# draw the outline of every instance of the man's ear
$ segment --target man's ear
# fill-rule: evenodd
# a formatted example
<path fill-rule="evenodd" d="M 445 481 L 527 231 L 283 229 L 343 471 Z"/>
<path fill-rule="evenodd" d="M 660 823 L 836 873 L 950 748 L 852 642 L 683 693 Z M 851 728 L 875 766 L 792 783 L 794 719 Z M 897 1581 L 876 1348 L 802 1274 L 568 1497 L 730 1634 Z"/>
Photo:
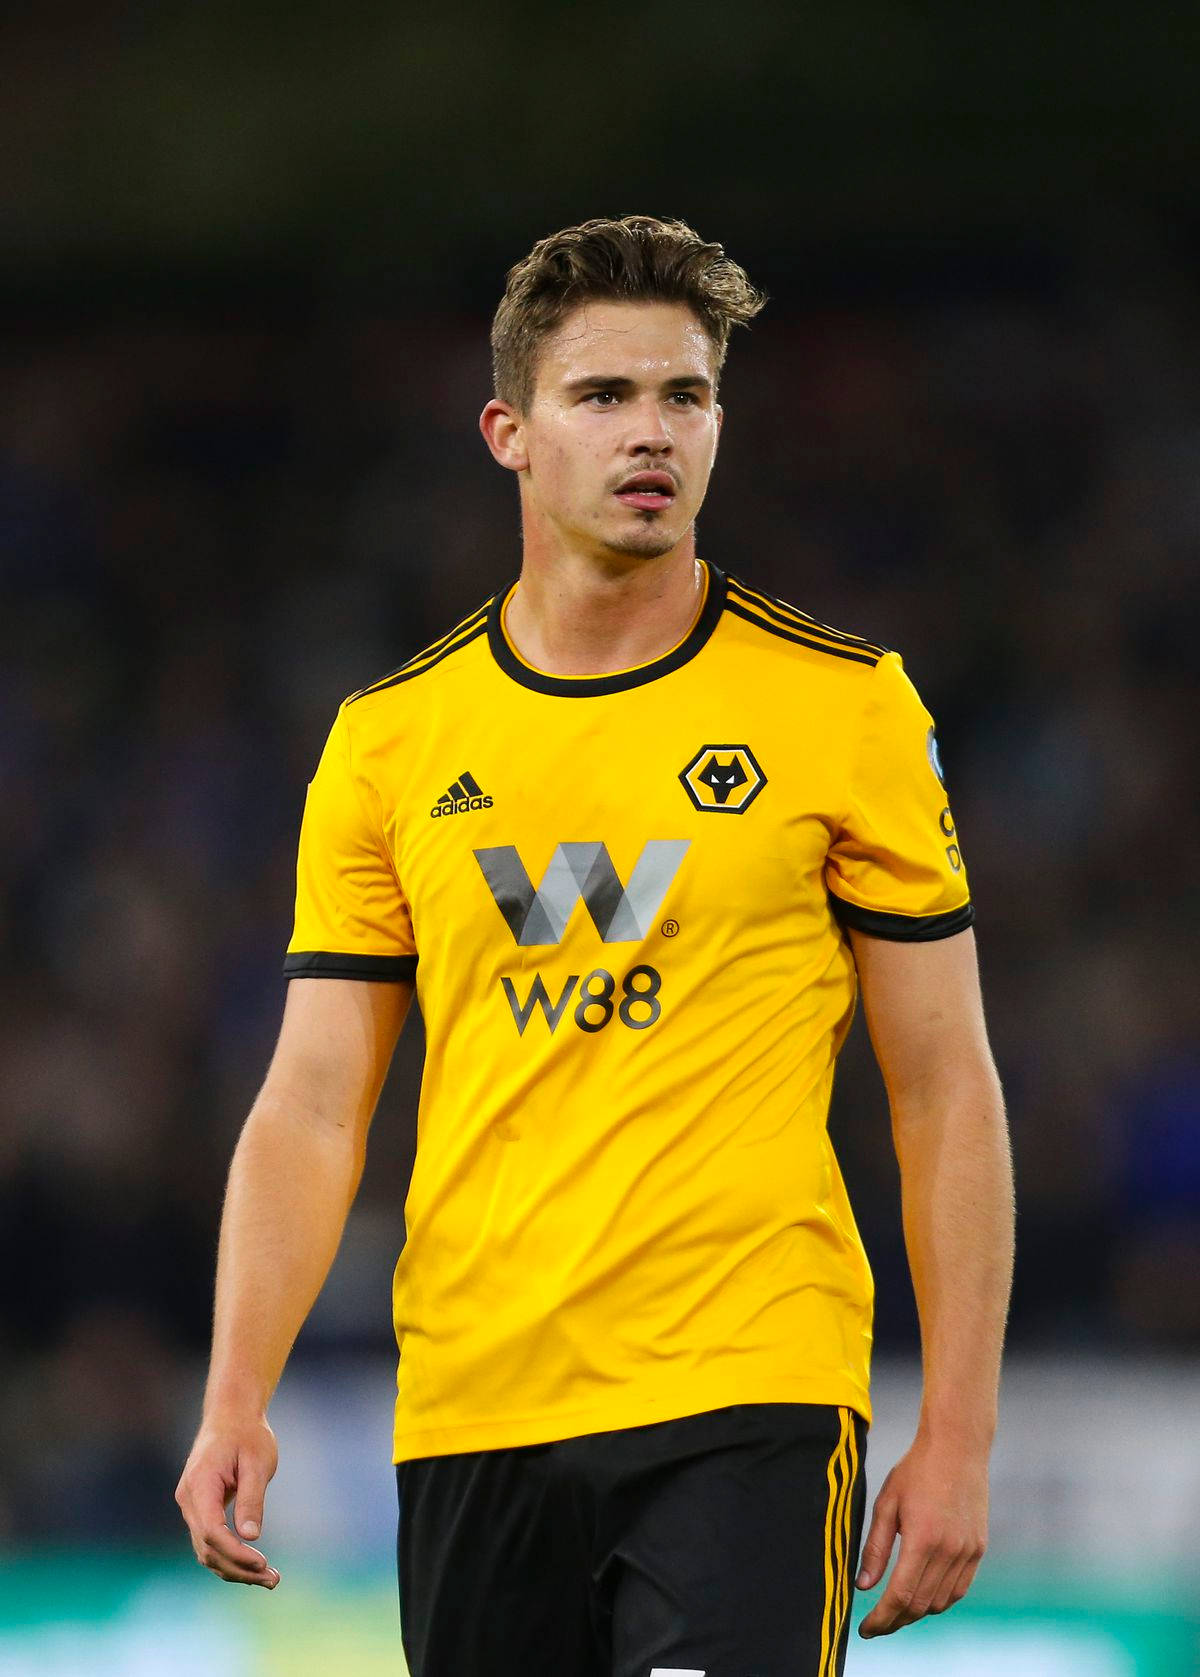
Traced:
<path fill-rule="evenodd" d="M 493 397 L 483 408 L 479 422 L 481 432 L 494 459 L 502 466 L 512 471 L 522 471 L 528 468 L 528 457 L 525 445 L 522 415 L 510 404 Z"/>

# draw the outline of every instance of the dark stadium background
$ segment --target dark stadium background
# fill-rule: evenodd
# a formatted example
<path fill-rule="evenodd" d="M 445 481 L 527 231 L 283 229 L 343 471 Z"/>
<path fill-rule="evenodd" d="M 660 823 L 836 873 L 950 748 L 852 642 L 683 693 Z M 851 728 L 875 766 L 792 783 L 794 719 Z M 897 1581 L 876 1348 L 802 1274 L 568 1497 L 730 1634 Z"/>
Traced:
<path fill-rule="evenodd" d="M 702 552 L 826 619 L 898 648 L 936 716 L 972 882 L 994 1043 L 1009 1095 L 1021 1201 L 1013 1366 L 1155 1371 L 1195 1370 L 1200 1352 L 1200 975 L 1197 971 L 1196 647 L 1200 637 L 1200 127 L 1196 17 L 1183 8 L 714 5 L 667 9 L 98 3 L 32 8 L 0 24 L 4 185 L 0 248 L 0 686 L 0 1563 L 19 1568 L 44 1553 L 187 1551 L 171 1492 L 197 1411 L 223 1172 L 274 1040 L 303 788 L 343 693 L 398 664 L 516 571 L 514 488 L 486 457 L 474 426 L 488 387 L 487 323 L 508 267 L 539 234 L 594 213 L 677 214 L 726 244 L 773 300 L 729 355 L 723 452 L 700 528 Z M 421 1045 L 410 1028 L 382 1104 L 342 1269 L 296 1356 L 315 1375 L 374 1358 L 388 1383 L 388 1273 L 399 1241 Z M 880 1352 L 902 1369 L 917 1349 L 883 1095 L 859 1029 L 838 1077 L 834 1130 L 878 1279 Z"/>

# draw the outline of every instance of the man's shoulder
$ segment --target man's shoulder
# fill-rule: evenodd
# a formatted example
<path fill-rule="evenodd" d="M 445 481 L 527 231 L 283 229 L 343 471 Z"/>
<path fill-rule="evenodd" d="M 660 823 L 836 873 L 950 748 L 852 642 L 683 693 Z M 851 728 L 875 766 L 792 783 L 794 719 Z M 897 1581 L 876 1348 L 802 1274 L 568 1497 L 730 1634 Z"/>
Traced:
<path fill-rule="evenodd" d="M 736 624 L 756 658 L 769 651 L 810 671 L 852 678 L 854 672 L 869 672 L 889 656 L 890 649 L 863 636 L 823 622 L 788 601 L 746 583 L 730 573 L 726 578 L 725 612 Z"/>
<path fill-rule="evenodd" d="M 493 603 L 494 595 L 435 640 L 411 656 L 395 669 L 351 693 L 343 702 L 342 710 L 355 721 L 361 721 L 380 707 L 404 702 L 414 689 L 423 685 L 422 679 L 438 671 L 444 671 L 477 654 L 488 631 L 488 614 Z"/>

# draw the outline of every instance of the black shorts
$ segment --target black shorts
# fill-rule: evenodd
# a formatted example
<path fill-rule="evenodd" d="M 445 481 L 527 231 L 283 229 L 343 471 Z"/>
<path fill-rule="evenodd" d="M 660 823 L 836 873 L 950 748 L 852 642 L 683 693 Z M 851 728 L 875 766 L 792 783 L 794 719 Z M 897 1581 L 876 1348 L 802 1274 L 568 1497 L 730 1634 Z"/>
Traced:
<path fill-rule="evenodd" d="M 397 1467 L 400 1508 L 398 1554 L 403 1642 L 412 1677 L 834 1677 L 843 1670 L 864 1503 L 865 1422 L 849 1409 L 797 1404 L 753 1404 L 551 1443 L 414 1460 Z"/>

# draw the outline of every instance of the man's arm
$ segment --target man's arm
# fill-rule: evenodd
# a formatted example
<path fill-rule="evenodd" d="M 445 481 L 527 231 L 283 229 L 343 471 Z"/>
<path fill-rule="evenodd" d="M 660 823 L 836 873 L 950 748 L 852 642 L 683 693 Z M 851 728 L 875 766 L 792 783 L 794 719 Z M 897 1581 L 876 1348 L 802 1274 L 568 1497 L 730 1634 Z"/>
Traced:
<path fill-rule="evenodd" d="M 1000 1361 L 1011 1283 L 1014 1237 L 1012 1167 L 1000 1086 L 987 1042 L 972 931 L 938 941 L 900 944 L 851 933 L 869 1031 L 888 1093 L 901 1180 L 905 1237 L 921 1329 L 923 1372 L 922 1404 L 915 1442 L 887 1477 L 877 1497 L 857 1583 L 869 1589 L 883 1576 L 899 1533 L 900 1555 L 885 1592 L 859 1628 L 864 1637 L 887 1634 L 930 1613 L 940 1613 L 966 1594 L 987 1543 L 988 1459 L 996 1425 Z"/>
<path fill-rule="evenodd" d="M 280 1577 L 258 1550 L 239 1540 L 226 1524 L 225 1505 L 236 1495 L 235 1527 L 244 1539 L 260 1535 L 266 1485 L 275 1472 L 278 1451 L 265 1412 L 292 1346 L 330 1268 L 362 1173 L 369 1125 L 412 994 L 413 984 L 303 978 L 289 985 L 281 1033 L 266 1079 L 240 1136 L 230 1169 L 219 1243 L 212 1353 L 201 1426 L 176 1492 L 198 1559 L 225 1579 L 273 1588 Z"/>

